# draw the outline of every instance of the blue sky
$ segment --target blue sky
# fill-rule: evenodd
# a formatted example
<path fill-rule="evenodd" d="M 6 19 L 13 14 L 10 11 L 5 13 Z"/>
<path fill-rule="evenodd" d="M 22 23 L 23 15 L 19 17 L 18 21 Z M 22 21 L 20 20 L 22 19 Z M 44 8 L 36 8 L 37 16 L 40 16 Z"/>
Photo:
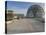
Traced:
<path fill-rule="evenodd" d="M 24 2 L 20 2 L 12 1 L 7 1 L 7 7 L 8 11 L 9 9 L 14 11 L 14 13 L 21 13 L 25 15 L 26 15 L 27 11 L 27 10 L 29 7 L 30 5 L 31 7 L 31 3 Z"/>
<path fill-rule="evenodd" d="M 26 16 L 28 8 L 33 5 L 35 4 L 39 5 L 44 8 L 43 6 L 45 5 L 40 3 L 34 3 L 26 2 L 22 2 L 18 1 L 20 2 L 16 1 L 7 1 L 7 9 L 9 10 L 13 10 L 15 14 L 16 13 L 24 14 Z"/>

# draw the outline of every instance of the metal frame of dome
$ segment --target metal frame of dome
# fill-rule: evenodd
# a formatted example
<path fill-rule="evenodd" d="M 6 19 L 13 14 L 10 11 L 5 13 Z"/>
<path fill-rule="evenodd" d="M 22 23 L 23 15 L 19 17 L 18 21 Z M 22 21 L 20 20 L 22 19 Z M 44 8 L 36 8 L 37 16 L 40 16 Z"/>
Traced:
<path fill-rule="evenodd" d="M 43 8 L 39 5 L 33 5 L 29 7 L 27 13 L 27 15 L 25 16 L 30 17 L 29 15 L 33 8 L 34 10 L 34 8 L 40 10 L 39 12 L 42 14 L 42 12 L 44 12 Z M 33 12 L 32 11 L 32 13 L 33 13 Z"/>

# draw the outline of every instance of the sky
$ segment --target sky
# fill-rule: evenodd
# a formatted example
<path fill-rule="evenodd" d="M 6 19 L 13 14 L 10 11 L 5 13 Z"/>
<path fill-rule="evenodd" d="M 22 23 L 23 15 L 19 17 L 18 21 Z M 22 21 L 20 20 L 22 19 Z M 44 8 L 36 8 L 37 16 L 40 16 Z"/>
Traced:
<path fill-rule="evenodd" d="M 28 8 L 34 4 L 34 3 L 27 2 L 23 2 L 11 1 L 7 1 L 7 9 L 9 10 L 13 10 L 15 12 L 13 13 L 17 13 L 24 14 L 26 16 Z M 39 4 L 39 5 L 43 6 L 40 4 Z M 36 2 L 35 4 L 37 4 Z"/>
<path fill-rule="evenodd" d="M 9 9 L 14 11 L 14 13 L 18 13 L 26 15 L 27 11 L 27 9 L 30 8 L 28 7 L 32 5 L 30 3 L 22 2 L 11 1 L 7 1 L 7 5 L 8 11 Z"/>

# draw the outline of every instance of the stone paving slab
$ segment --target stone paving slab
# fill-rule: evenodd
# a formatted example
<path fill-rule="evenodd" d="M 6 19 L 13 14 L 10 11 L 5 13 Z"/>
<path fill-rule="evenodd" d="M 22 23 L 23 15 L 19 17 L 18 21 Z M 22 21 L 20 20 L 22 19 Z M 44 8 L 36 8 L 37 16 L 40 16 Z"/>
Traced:
<path fill-rule="evenodd" d="M 16 19 L 12 20 L 12 23 L 11 24 L 7 24 L 7 31 L 9 34 L 12 33 L 23 33 L 26 32 L 24 33 L 29 32 L 43 32 L 44 30 L 44 23 L 42 23 L 34 19 L 21 19 L 17 20 Z"/>

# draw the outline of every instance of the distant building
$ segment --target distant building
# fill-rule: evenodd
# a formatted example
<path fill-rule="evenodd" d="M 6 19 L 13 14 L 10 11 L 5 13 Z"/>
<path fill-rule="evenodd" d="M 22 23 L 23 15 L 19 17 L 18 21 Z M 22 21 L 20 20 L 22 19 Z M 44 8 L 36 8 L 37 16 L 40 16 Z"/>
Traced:
<path fill-rule="evenodd" d="M 19 16 L 23 17 L 25 15 L 23 14 L 15 14 L 15 16 Z"/>
<path fill-rule="evenodd" d="M 13 19 L 13 15 L 14 17 L 13 12 L 12 10 L 8 10 L 6 11 L 7 19 L 8 20 L 9 20 Z"/>
<path fill-rule="evenodd" d="M 24 14 L 14 14 L 14 18 L 23 18 L 24 16 Z"/>
<path fill-rule="evenodd" d="M 26 17 L 31 17 L 29 18 L 33 17 L 40 21 L 44 23 L 45 21 L 45 16 L 44 9 L 39 5 L 33 5 L 28 9 Z"/>
<path fill-rule="evenodd" d="M 33 5 L 30 7 L 29 8 L 27 12 L 27 15 L 25 16 L 30 17 L 41 17 L 41 19 L 44 14 L 44 9 L 39 5 Z"/>

